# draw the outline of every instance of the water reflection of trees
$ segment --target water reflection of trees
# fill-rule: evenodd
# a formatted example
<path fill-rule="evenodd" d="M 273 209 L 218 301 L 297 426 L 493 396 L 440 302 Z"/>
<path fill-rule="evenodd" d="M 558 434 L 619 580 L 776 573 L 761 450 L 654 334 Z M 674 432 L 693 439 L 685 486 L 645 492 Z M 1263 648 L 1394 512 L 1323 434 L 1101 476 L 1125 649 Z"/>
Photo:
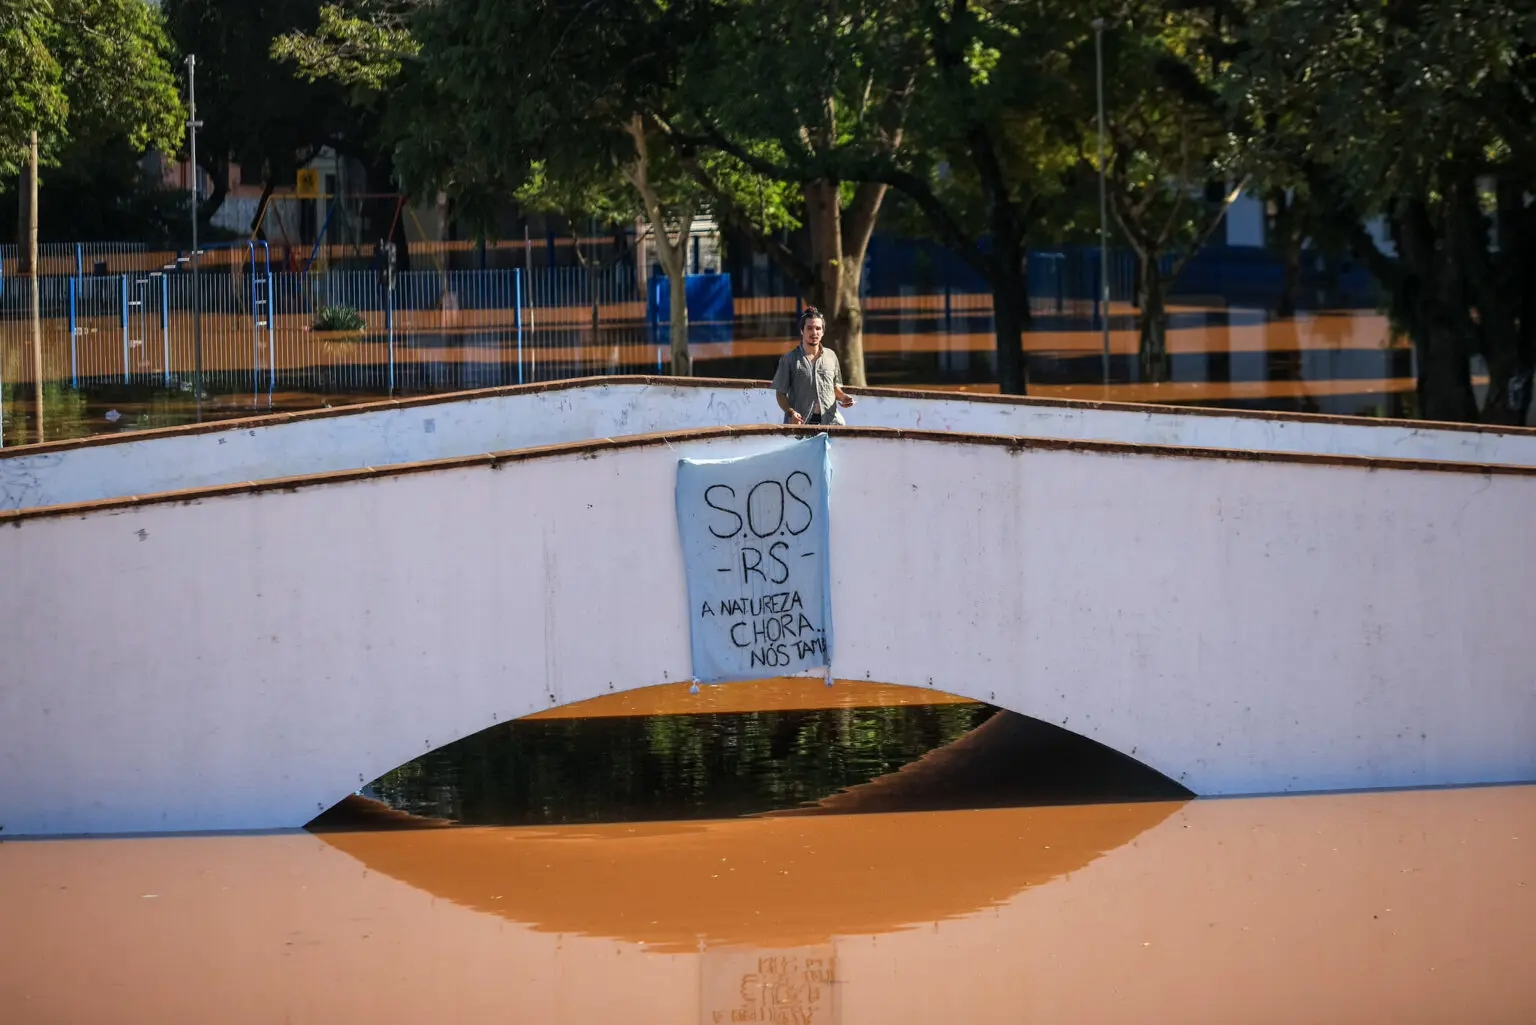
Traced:
<path fill-rule="evenodd" d="M 793 807 L 884 775 L 967 733 L 994 713 L 989 706 L 978 704 L 518 721 L 477 733 L 387 773 L 364 791 L 403 811 L 478 824 L 521 824 L 723 817 Z"/>

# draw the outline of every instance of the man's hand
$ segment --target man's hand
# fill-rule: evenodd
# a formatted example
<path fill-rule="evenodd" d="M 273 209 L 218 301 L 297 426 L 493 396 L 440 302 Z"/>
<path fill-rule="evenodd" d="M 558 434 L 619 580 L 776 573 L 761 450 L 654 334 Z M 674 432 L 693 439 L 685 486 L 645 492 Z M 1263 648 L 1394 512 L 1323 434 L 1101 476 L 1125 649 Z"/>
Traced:
<path fill-rule="evenodd" d="M 794 424 L 804 424 L 804 419 L 801 414 L 794 410 L 789 410 L 788 414 L 790 419 L 790 422 Z"/>
<path fill-rule="evenodd" d="M 851 408 L 855 403 L 854 397 L 850 395 L 844 394 L 837 399 L 838 404 L 844 408 Z"/>

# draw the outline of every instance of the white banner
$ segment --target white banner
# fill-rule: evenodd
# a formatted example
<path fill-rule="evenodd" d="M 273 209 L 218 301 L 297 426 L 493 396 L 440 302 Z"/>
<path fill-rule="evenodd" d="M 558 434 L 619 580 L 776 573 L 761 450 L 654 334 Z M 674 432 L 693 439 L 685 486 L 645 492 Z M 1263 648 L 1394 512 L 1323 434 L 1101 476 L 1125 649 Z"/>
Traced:
<path fill-rule="evenodd" d="M 694 679 L 706 683 L 789 675 L 831 666 L 832 640 L 829 568 L 829 517 L 830 445 L 828 435 L 822 434 L 761 455 L 725 460 L 681 460 L 677 471 L 676 506 L 687 579 Z"/>

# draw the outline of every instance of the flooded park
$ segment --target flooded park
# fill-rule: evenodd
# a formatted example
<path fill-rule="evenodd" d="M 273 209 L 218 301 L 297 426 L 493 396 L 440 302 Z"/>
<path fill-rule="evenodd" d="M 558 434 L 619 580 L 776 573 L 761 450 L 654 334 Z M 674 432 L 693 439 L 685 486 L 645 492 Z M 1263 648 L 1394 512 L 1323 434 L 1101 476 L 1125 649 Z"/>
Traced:
<path fill-rule="evenodd" d="M 1035 718 L 937 686 L 915 664 L 908 679 L 769 678 L 710 686 L 639 680 L 471 731 L 352 784 L 355 791 L 296 829 L 207 829 L 156 836 L 134 829 L 0 841 L 0 1021 L 26 1023 L 633 1021 L 796 1024 L 956 1022 L 1536 1022 L 1536 988 L 1524 966 L 1536 944 L 1536 785 L 1402 786 L 1251 796 L 1202 796 L 1133 745 L 1099 743 L 1067 716 Z M 343 340 L 314 337 L 300 318 L 272 325 L 269 349 L 253 345 L 248 321 L 204 320 L 200 395 L 189 385 L 189 329 L 180 311 L 124 349 L 122 324 L 50 331 L 43 364 L 73 369 L 35 388 L 24 344 L 6 344 L 0 434 L 7 449 L 237 419 L 586 377 L 668 374 L 667 339 L 634 308 L 533 313 L 488 306 L 416 312 Z M 1101 332 L 1079 312 L 1042 308 L 1024 342 L 1034 398 L 1387 418 L 1412 413 L 1413 355 L 1378 313 L 1352 309 L 1292 315 L 1187 304 L 1170 310 L 1171 381 L 1137 381 L 1135 310 L 1113 309 L 1106 383 Z M 870 301 L 864 340 L 870 386 L 960 397 L 997 393 L 990 311 L 977 297 L 924 295 Z M 733 322 L 704 326 L 692 347 L 699 376 L 762 382 L 791 341 L 792 300 L 741 300 Z M 425 641 L 404 687 L 430 696 L 462 659 Z M 154 597 L 135 613 L 109 594 L 89 616 L 184 616 Z M 142 570 L 172 575 L 198 551 L 176 548 Z M 244 671 L 202 653 L 206 687 Z M 304 770 L 281 764 L 229 791 L 234 794 Z M 273 712 L 250 704 L 236 713 L 274 729 Z M 1063 630 L 1103 611 L 1058 609 Z M 526 525 L 512 513 L 488 536 L 506 538 Z M 207 566 L 206 595 L 217 603 L 222 573 Z M 329 598 L 293 598 L 316 615 Z M 463 636 L 427 623 L 422 637 Z"/>
<path fill-rule="evenodd" d="M 1227 0 L 766 2 L 6 0 L 0 42 L 0 1025 L 1229 1025 L 1536 1025 L 1536 547 L 1536 0 Z"/>

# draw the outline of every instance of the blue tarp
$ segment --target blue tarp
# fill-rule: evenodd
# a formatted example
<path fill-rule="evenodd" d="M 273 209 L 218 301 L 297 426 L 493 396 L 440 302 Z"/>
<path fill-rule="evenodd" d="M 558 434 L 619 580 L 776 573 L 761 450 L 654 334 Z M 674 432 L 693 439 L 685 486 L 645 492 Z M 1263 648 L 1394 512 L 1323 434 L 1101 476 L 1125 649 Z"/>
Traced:
<path fill-rule="evenodd" d="M 700 274 L 686 276 L 685 292 L 690 325 L 709 323 L 731 323 L 734 319 L 734 305 L 730 276 L 722 274 Z M 648 300 L 648 320 L 657 325 L 670 323 L 670 280 L 664 275 L 657 275 L 651 279 Z"/>

